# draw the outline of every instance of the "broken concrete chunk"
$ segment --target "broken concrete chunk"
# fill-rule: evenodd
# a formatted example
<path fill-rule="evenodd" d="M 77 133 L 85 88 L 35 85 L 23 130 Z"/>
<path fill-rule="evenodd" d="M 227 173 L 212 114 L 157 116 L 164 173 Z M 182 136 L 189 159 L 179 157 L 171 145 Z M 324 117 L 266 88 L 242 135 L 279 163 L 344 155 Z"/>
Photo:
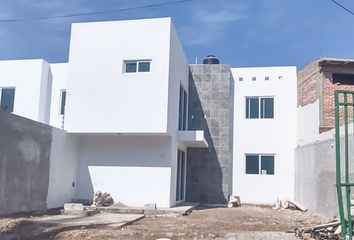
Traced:
<path fill-rule="evenodd" d="M 94 194 L 93 201 L 92 207 L 93 206 L 110 206 L 114 204 L 114 201 L 110 193 L 104 192 L 106 193 L 100 193 L 102 192 L 98 191 Z"/>
<path fill-rule="evenodd" d="M 67 211 L 84 211 L 85 208 L 84 208 L 83 204 L 79 203 L 65 203 L 64 206 L 64 210 Z"/>
<path fill-rule="evenodd" d="M 235 207 L 241 207 L 241 201 L 239 196 L 230 196 L 229 199 L 228 207 L 230 208 Z"/>
<path fill-rule="evenodd" d="M 144 208 L 150 210 L 156 210 L 157 206 L 156 208 L 156 203 L 148 203 L 144 205 Z"/>

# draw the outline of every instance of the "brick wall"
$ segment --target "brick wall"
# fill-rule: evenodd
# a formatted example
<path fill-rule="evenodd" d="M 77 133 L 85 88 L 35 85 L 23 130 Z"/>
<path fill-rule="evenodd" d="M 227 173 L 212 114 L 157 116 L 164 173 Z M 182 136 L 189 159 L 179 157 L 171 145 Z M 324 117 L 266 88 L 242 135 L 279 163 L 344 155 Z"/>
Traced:
<path fill-rule="evenodd" d="M 354 91 L 354 85 L 345 85 L 333 84 L 333 78 L 332 80 L 333 73 L 325 71 L 322 73 L 323 89 L 323 98 L 322 102 L 323 108 L 322 106 L 323 111 L 321 120 L 320 125 L 320 132 L 322 132 L 334 128 L 335 124 L 335 120 L 334 91 L 337 90 L 345 90 Z M 349 122 L 352 122 L 353 116 L 353 109 L 349 108 L 348 107 Z M 340 109 L 340 113 L 341 125 L 343 124 L 344 114 L 344 109 L 342 106 Z M 347 99 L 348 102 L 353 102 L 353 98 L 350 94 Z M 341 96 L 339 101 L 343 101 L 343 96 Z"/>
<path fill-rule="evenodd" d="M 297 87 L 298 95 L 298 107 L 303 107 L 314 102 L 319 99 L 320 127 L 319 131 L 320 133 L 334 128 L 335 124 L 334 90 L 349 90 L 354 91 L 354 85 L 333 84 L 333 72 L 340 73 L 345 70 L 345 73 L 354 72 L 354 67 L 344 67 L 341 65 L 334 65 L 318 66 L 321 60 L 317 60 L 304 67 L 298 74 L 298 83 Z M 353 116 L 353 110 L 348 111 L 350 121 L 351 123 Z M 343 109 L 340 109 L 341 120 L 341 124 L 343 124 Z M 347 102 L 353 101 L 350 97 Z"/>

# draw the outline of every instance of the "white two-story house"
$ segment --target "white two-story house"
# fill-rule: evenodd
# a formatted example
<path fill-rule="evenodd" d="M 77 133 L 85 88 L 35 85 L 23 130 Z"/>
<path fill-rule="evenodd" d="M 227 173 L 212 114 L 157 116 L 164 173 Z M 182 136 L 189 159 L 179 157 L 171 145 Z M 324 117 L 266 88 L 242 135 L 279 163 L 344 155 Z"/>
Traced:
<path fill-rule="evenodd" d="M 195 85 L 191 85 L 190 68 L 178 36 L 170 18 L 153 19 L 83 23 L 74 23 L 72 27 L 68 63 L 49 64 L 43 60 L 26 60 L 0 61 L 0 102 L 2 110 L 53 126 L 62 132 L 63 139 L 69 135 L 70 142 L 52 150 L 63 157 L 52 164 L 49 178 L 48 207 L 57 207 L 65 203 L 54 199 L 92 199 L 92 195 L 98 190 L 111 193 L 115 201 L 132 206 L 142 206 L 147 203 L 155 203 L 160 207 L 171 207 L 187 199 L 186 180 L 196 178 L 190 188 L 197 197 L 204 196 L 203 191 L 223 191 L 223 199 L 227 199 L 226 193 L 240 196 L 244 202 L 271 203 L 278 197 L 293 197 L 293 152 L 296 140 L 296 69 L 292 67 L 250 68 L 230 68 L 226 66 L 194 66 Z M 195 151 L 193 157 L 196 164 L 188 168 L 188 152 L 192 147 L 205 150 Z M 187 109 L 190 105 L 204 108 L 197 115 Z M 189 96 L 191 94 L 204 94 L 201 104 L 198 97 L 193 96 L 193 103 L 189 103 Z M 203 127 L 198 128 L 198 122 L 204 123 Z M 207 197 L 199 201 L 209 202 Z M 209 161 L 206 169 L 204 160 Z M 219 199 L 216 192 L 213 199 Z M 231 95 L 223 99 L 225 93 Z M 190 120 L 194 128 L 189 128 Z M 206 134 L 211 135 L 206 142 Z M 211 101 L 214 96 L 218 101 Z"/>

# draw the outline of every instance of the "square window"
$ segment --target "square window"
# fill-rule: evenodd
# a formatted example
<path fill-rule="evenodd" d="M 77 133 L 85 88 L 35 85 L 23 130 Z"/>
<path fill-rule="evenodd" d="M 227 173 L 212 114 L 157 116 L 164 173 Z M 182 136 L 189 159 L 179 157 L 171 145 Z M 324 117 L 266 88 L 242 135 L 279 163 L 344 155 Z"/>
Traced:
<path fill-rule="evenodd" d="M 239 77 L 239 81 L 243 81 L 243 77 Z"/>
<path fill-rule="evenodd" d="M 268 175 L 274 175 L 274 155 L 251 154 L 246 154 L 246 174 Z"/>
<path fill-rule="evenodd" d="M 265 76 L 265 80 L 268 81 L 269 80 L 269 76 Z"/>
<path fill-rule="evenodd" d="M 150 70 L 150 62 L 139 62 L 138 65 L 138 72 L 149 72 Z"/>
<path fill-rule="evenodd" d="M 256 77 L 252 77 L 252 81 L 256 81 Z"/>
<path fill-rule="evenodd" d="M 132 73 L 137 71 L 137 63 L 135 62 L 126 62 L 125 65 L 125 72 L 128 73 Z"/>
<path fill-rule="evenodd" d="M 1 110 L 7 112 L 12 113 L 14 108 L 15 89 L 16 88 L 0 88 L 1 90 L 0 107 Z"/>
<path fill-rule="evenodd" d="M 246 118 L 249 119 L 256 119 L 261 118 L 263 119 L 274 118 L 274 98 L 272 97 L 246 97 Z"/>

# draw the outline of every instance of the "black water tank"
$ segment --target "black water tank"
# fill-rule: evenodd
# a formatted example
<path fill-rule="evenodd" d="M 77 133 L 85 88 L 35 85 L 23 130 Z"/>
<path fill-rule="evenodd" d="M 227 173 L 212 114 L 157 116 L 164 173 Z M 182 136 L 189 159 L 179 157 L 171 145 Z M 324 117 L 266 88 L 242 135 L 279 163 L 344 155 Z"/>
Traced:
<path fill-rule="evenodd" d="M 207 58 L 206 57 L 203 61 L 203 64 L 219 64 L 219 59 L 218 59 L 213 55 L 208 55 Z"/>

